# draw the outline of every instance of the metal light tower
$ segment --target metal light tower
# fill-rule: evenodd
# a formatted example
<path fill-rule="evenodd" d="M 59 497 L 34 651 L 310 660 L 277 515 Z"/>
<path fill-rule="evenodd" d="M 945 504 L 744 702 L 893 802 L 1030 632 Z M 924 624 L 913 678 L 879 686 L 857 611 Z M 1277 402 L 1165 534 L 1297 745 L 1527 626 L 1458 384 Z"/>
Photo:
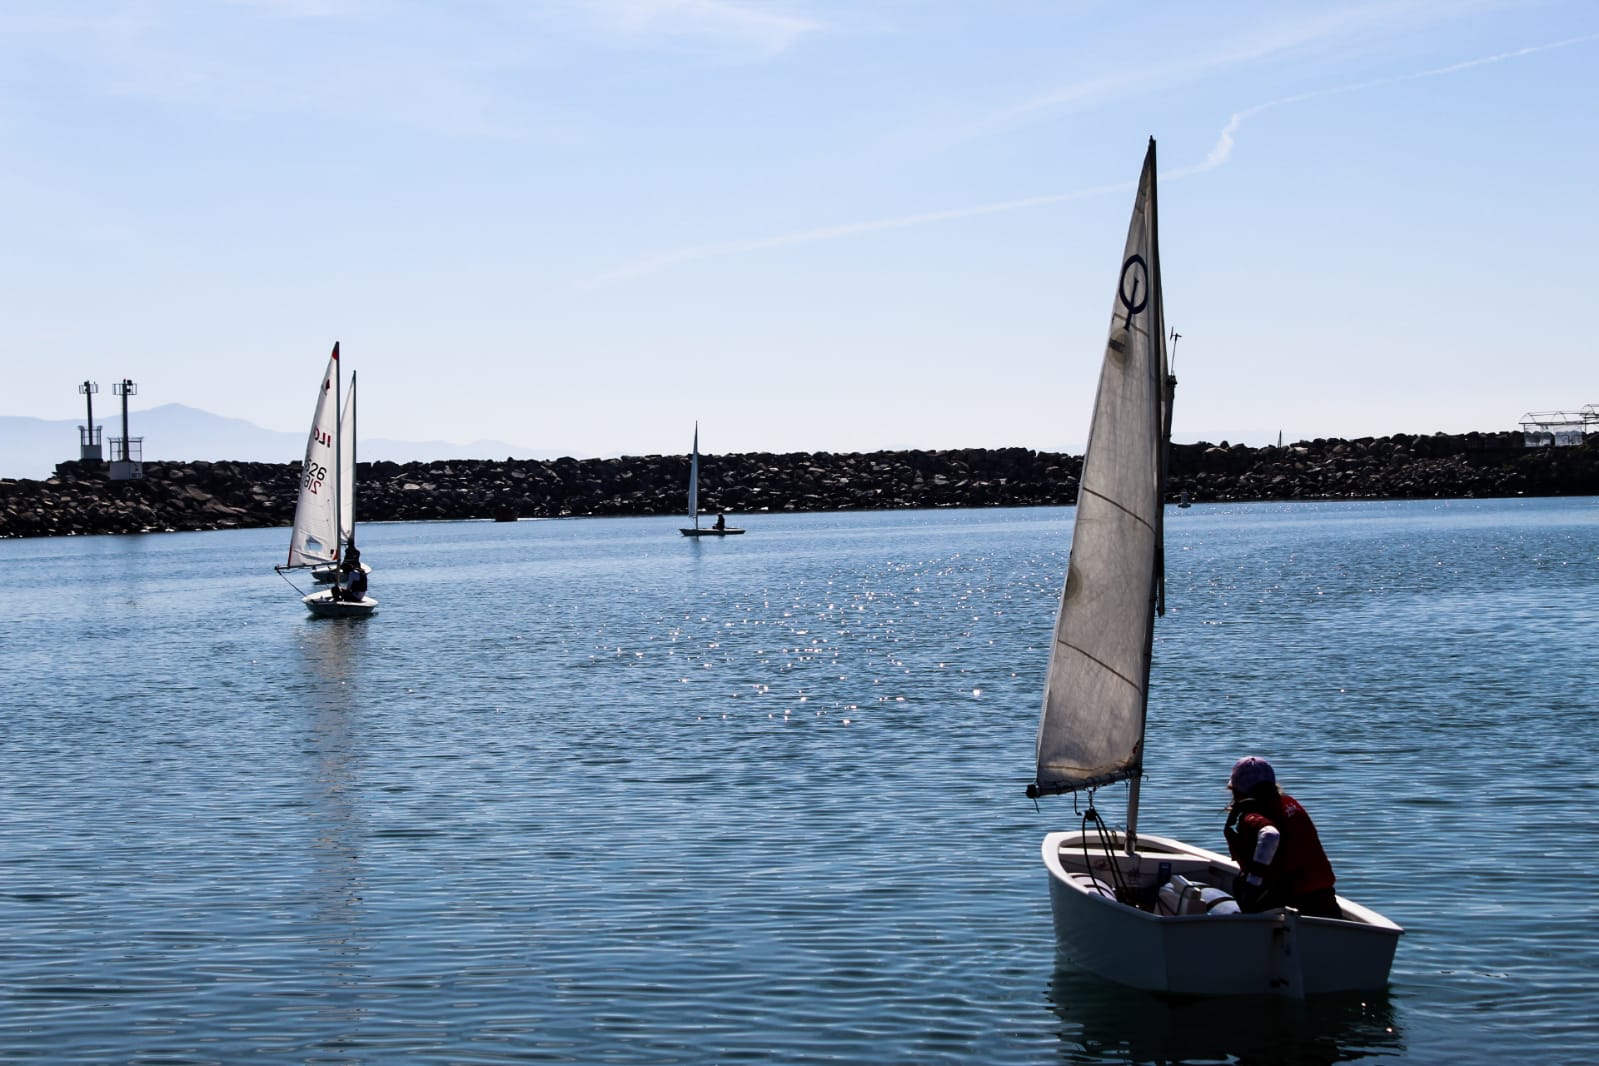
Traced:
<path fill-rule="evenodd" d="M 125 480 L 142 479 L 142 438 L 129 437 L 128 397 L 137 393 L 136 384 L 129 378 L 113 384 L 113 392 L 122 399 L 122 436 L 111 440 L 110 480 Z"/>
<path fill-rule="evenodd" d="M 102 428 L 94 423 L 92 396 L 98 392 L 98 383 L 86 380 L 78 388 L 79 393 L 86 396 L 87 408 L 87 424 L 80 427 L 80 460 L 104 461 L 101 434 Z"/>

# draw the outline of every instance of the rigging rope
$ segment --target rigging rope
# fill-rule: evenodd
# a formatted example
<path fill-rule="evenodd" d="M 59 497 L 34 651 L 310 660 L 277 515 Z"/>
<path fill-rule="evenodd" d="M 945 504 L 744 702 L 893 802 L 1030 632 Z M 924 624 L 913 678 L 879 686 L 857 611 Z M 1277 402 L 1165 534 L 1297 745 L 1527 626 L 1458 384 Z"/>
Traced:
<path fill-rule="evenodd" d="M 274 567 L 275 572 L 277 572 L 295 591 L 302 596 L 308 595 L 300 589 L 288 576 L 284 567 Z"/>
<path fill-rule="evenodd" d="M 1114 836 L 1093 805 L 1092 791 L 1089 796 L 1089 807 L 1083 812 L 1080 836 L 1082 841 L 1084 867 L 1096 884 L 1108 889 L 1117 902 L 1133 905 L 1133 897 L 1115 853 Z M 1095 874 L 1090 856 L 1088 840 L 1090 823 L 1094 824 L 1100 848 L 1104 854 L 1111 873 L 1111 884 L 1107 885 Z"/>

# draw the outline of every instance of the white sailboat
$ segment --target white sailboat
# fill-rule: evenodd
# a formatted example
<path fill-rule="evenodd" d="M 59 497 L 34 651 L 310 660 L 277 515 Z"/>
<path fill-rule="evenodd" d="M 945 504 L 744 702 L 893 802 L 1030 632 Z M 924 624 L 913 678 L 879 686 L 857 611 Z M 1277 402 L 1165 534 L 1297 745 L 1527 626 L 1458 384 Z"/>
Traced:
<path fill-rule="evenodd" d="M 1049 832 L 1041 844 L 1058 944 L 1069 960 L 1108 979 L 1138 988 L 1176 994 L 1289 996 L 1384 988 L 1401 928 L 1381 915 L 1340 896 L 1341 919 L 1307 916 L 1289 907 L 1249 914 L 1208 912 L 1202 902 L 1229 889 L 1238 870 L 1229 857 L 1172 839 L 1138 834 L 1137 822 L 1154 620 L 1163 607 L 1163 499 L 1173 380 L 1167 372 L 1157 231 L 1155 143 L 1150 141 L 1129 230 L 1080 483 L 1069 562 L 1055 633 L 1037 742 L 1037 773 L 1030 797 L 1086 791 L 1089 803 L 1079 831 Z M 1092 804 L 1096 788 L 1124 780 L 1130 783 L 1126 827 L 1120 832 L 1106 826 Z M 1162 885 L 1174 876 L 1167 891 L 1194 906 L 1158 907 Z"/>
<path fill-rule="evenodd" d="M 688 515 L 693 523 L 693 527 L 680 527 L 680 532 L 685 536 L 692 537 L 738 535 L 743 534 L 745 529 L 726 526 L 724 518 L 719 514 L 716 524 L 702 528 L 699 523 L 698 494 L 699 453 L 698 446 L 698 427 L 696 421 L 695 426 L 691 459 L 688 492 Z"/>
<path fill-rule="evenodd" d="M 320 385 L 302 469 L 302 481 L 297 502 L 287 564 L 276 568 L 280 574 L 299 568 L 337 567 L 347 544 L 353 549 L 354 527 L 354 380 L 350 405 L 345 411 L 349 427 L 340 426 L 344 419 L 338 417 L 340 394 L 339 346 L 336 342 Z M 333 588 L 303 596 L 302 601 L 315 616 L 363 617 L 374 613 L 378 602 L 363 593 L 359 598 L 334 598 Z"/>

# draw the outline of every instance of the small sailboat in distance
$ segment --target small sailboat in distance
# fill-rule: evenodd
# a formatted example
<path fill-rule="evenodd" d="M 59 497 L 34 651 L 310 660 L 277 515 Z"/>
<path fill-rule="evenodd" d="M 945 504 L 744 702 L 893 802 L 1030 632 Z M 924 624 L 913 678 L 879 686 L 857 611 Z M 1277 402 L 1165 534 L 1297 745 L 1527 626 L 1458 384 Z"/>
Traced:
<path fill-rule="evenodd" d="M 1320 993 L 1379 989 L 1386 985 L 1401 927 L 1374 911 L 1339 896 L 1340 918 L 1314 916 L 1286 906 L 1247 914 L 1235 907 L 1215 907 L 1240 871 L 1230 858 L 1177 840 L 1139 834 L 1137 823 L 1155 617 L 1163 610 L 1163 505 L 1174 379 L 1167 370 L 1157 229 L 1155 143 L 1151 140 L 1135 200 L 1080 480 L 1069 559 L 1050 657 L 1030 798 L 1085 791 L 1089 802 L 1079 830 L 1047 833 L 1041 847 L 1059 949 L 1068 959 L 1105 978 L 1141 989 L 1174 994 L 1307 996 Z M 1125 829 L 1107 827 L 1093 806 L 1094 790 L 1124 780 L 1129 789 Z M 1159 905 L 1167 894 L 1180 902 L 1176 908 Z"/>
<path fill-rule="evenodd" d="M 313 614 L 322 617 L 363 617 L 371 615 L 379 604 L 365 593 L 365 571 L 354 543 L 355 415 L 353 374 L 350 403 L 340 418 L 340 381 L 339 345 L 336 341 L 321 382 L 304 459 L 287 563 L 275 569 L 287 579 L 288 570 L 331 566 L 347 570 L 353 566 L 362 569 L 354 595 L 339 585 L 303 596 L 302 601 Z"/>
<path fill-rule="evenodd" d="M 715 524 L 702 528 L 699 523 L 698 491 L 699 469 L 698 429 L 696 420 L 692 447 L 688 491 L 688 515 L 693 523 L 693 527 L 680 527 L 680 532 L 687 537 L 722 536 L 743 534 L 745 530 L 741 528 L 726 526 L 725 517 L 719 514 Z"/>

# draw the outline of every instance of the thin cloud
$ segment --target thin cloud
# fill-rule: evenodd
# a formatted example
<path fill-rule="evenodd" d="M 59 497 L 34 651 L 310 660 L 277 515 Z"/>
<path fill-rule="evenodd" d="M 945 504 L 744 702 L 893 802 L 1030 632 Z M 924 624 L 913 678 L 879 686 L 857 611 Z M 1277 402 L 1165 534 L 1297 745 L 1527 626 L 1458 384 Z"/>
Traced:
<path fill-rule="evenodd" d="M 196 0 L 152 5 L 135 0 L 102 4 L 107 13 L 84 14 L 69 6 L 33 0 L 8 7 L 0 3 L 0 70 L 15 89 L 0 101 L 0 112 L 53 106 L 63 84 L 71 87 L 67 98 L 91 94 L 226 114 L 299 112 L 418 128 L 452 136 L 491 139 L 566 134 L 568 105 L 538 78 L 556 62 L 599 70 L 616 55 L 648 50 L 689 52 L 699 61 L 740 63 L 770 58 L 831 27 L 815 18 L 747 0 L 551 0 L 531 5 L 522 0 L 481 0 L 471 5 L 387 5 L 369 0 Z"/>
<path fill-rule="evenodd" d="M 777 55 L 823 27 L 815 20 L 730 0 L 603 0 L 590 8 L 591 15 L 605 28 L 639 41 L 702 42 L 732 45 L 766 55 Z"/>
<path fill-rule="evenodd" d="M 361 10 L 361 4 L 350 0 L 227 0 L 227 6 L 255 9 L 267 15 L 290 19 L 323 19 L 347 16 Z"/>
<path fill-rule="evenodd" d="M 686 263 L 798 245 L 810 244 L 863 234 L 1033 208 L 1099 196 L 1133 188 L 1134 182 L 1128 181 L 1067 192 L 812 229 L 765 238 L 691 246 L 640 258 L 597 277 L 588 287 L 593 288 L 647 276 Z M 1163 180 L 1181 179 L 1214 170 L 1228 162 L 1239 130 L 1247 120 L 1267 110 L 1310 100 L 1457 73 L 1468 69 L 1599 40 L 1599 33 L 1551 43 L 1531 46 L 1423 71 L 1297 94 L 1259 104 L 1232 114 L 1203 162 L 1162 172 Z"/>

